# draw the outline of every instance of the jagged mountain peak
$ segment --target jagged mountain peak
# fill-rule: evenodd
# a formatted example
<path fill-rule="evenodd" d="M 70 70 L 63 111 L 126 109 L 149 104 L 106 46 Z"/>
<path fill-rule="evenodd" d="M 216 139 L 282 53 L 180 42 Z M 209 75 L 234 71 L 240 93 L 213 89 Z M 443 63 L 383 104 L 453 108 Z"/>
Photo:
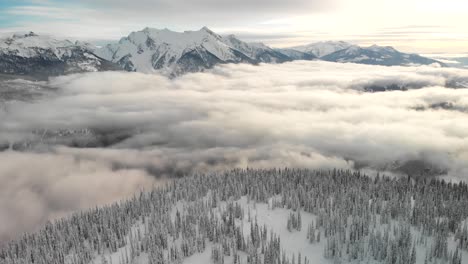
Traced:
<path fill-rule="evenodd" d="M 147 27 L 140 31 L 133 32 L 129 34 L 129 36 L 122 38 L 119 43 L 122 44 L 126 42 L 126 41 L 130 41 L 137 45 L 146 42 L 150 39 L 150 42 L 157 43 L 163 43 L 176 46 L 184 46 L 198 44 L 205 42 L 210 38 L 217 39 L 221 39 L 221 37 L 206 27 L 204 27 L 200 30 L 179 32 L 170 30 L 166 28 L 162 29 L 151 28 Z"/>
<path fill-rule="evenodd" d="M 290 59 L 283 54 L 279 53 L 263 44 L 257 43 L 247 43 L 237 39 L 233 34 L 226 37 L 217 34 L 208 28 L 204 27 L 195 31 L 176 32 L 167 29 L 159 30 L 161 29 L 146 28 L 141 31 L 133 32 L 127 37 L 122 38 L 118 44 L 112 44 L 96 51 L 98 55 L 108 60 L 118 63 L 125 69 L 132 71 L 150 72 L 158 71 L 171 76 L 178 75 L 187 72 L 195 72 L 210 68 L 219 63 L 244 62 L 248 63 L 271 62 L 282 62 Z"/>
<path fill-rule="evenodd" d="M 208 28 L 209 27 L 203 26 L 205 27 L 202 27 L 199 31 L 205 32 L 209 34 L 217 35 L 215 32 Z"/>

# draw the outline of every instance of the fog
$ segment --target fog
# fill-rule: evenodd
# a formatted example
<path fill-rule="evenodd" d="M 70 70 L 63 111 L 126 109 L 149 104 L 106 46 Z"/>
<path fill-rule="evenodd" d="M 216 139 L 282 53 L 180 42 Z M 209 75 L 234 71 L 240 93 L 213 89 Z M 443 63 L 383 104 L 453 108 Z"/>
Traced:
<path fill-rule="evenodd" d="M 34 231 L 47 221 L 80 210 L 122 199 L 142 189 L 160 185 L 172 177 L 180 177 L 191 173 L 238 168 L 265 168 L 278 167 L 359 169 L 374 175 L 377 171 L 389 175 L 438 176 L 457 181 L 466 180 L 468 175 L 468 89 L 462 89 L 468 82 L 468 70 L 429 67 L 390 67 L 301 61 L 275 65 L 224 65 L 205 73 L 190 74 L 171 80 L 161 76 L 119 72 L 89 73 L 58 77 L 39 85 L 26 81 L 15 81 L 8 98 L 0 101 L 0 224 L 0 241 L 5 241 L 21 233 Z M 367 92 L 386 88 L 391 90 L 382 92 Z"/>

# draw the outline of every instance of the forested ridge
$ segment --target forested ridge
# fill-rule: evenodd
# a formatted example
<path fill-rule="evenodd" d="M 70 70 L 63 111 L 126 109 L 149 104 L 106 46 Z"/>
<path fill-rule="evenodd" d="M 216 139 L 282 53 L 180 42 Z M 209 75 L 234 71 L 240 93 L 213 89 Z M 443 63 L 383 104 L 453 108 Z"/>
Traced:
<path fill-rule="evenodd" d="M 281 243 L 281 236 L 266 225 L 259 225 L 255 211 L 255 204 L 268 204 L 268 210 L 289 210 L 288 221 L 283 223 L 287 232 L 303 231 L 310 244 L 323 243 L 323 256 L 333 263 L 383 263 L 390 264 L 439 263 L 462 264 L 462 252 L 468 251 L 468 185 L 464 183 L 450 183 L 435 179 L 392 178 L 379 175 L 371 178 L 359 172 L 338 170 L 278 169 L 265 170 L 237 169 L 222 173 L 197 174 L 172 181 L 164 187 L 141 193 L 126 201 L 76 214 L 47 225 L 39 232 L 26 235 L 0 249 L 0 264 L 38 263 L 57 264 L 112 263 L 116 264 L 139 263 L 159 264 L 182 263 L 184 258 L 210 250 L 212 263 L 237 263 L 308 264 L 311 260 L 300 254 L 286 254 Z M 314 214 L 314 220 L 306 222 L 302 220 L 304 214 Z M 241 199 L 246 199 L 248 206 Z"/>

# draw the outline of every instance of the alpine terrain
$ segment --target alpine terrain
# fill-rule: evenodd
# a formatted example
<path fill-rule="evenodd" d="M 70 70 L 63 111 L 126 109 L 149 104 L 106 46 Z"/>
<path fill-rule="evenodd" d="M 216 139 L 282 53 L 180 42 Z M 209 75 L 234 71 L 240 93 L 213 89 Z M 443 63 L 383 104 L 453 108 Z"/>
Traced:
<path fill-rule="evenodd" d="M 191 72 L 200 72 L 220 64 L 233 63 L 246 63 L 255 65 L 261 63 L 281 63 L 296 60 L 314 60 L 318 59 L 332 62 L 369 64 L 391 66 L 404 66 L 436 64 L 446 66 L 441 62 L 414 54 L 402 53 L 391 47 L 372 46 L 365 48 L 341 41 L 320 42 L 308 45 L 288 48 L 274 49 L 262 43 L 247 43 L 232 35 L 222 36 L 215 33 L 206 27 L 196 31 L 175 32 L 167 29 L 146 28 L 141 31 L 133 32 L 128 36 L 123 38 L 117 43 L 108 44 L 99 48 L 87 43 L 56 39 L 49 36 L 40 36 L 31 32 L 27 34 L 17 34 L 0 39 L 0 72 L 5 74 L 39 76 L 43 78 L 72 73 L 117 70 L 133 71 L 146 73 L 157 72 L 167 76 L 174 77 Z"/>
<path fill-rule="evenodd" d="M 66 40 L 60 40 L 47 36 L 41 36 L 31 32 L 27 34 L 14 34 L 13 36 L 0 39 L 0 73 L 22 75 L 30 75 L 42 78 L 72 73 L 101 71 L 108 70 L 119 70 L 118 66 L 95 55 L 93 51 L 94 48 L 89 44 L 80 42 L 73 42 Z"/>
<path fill-rule="evenodd" d="M 167 29 L 162 30 L 147 28 L 141 31 L 131 33 L 128 37 L 124 37 L 116 44 L 110 44 L 96 51 L 96 54 L 108 60 L 118 64 L 127 71 L 150 72 L 157 70 L 168 75 L 175 76 L 189 72 L 197 72 L 211 68 L 216 65 L 222 63 L 248 63 L 252 64 L 265 63 L 279 63 L 292 60 L 290 57 L 264 45 L 259 43 L 247 43 L 242 41 L 231 35 L 223 37 L 205 27 L 197 31 L 186 31 L 182 33 L 171 31 Z"/>

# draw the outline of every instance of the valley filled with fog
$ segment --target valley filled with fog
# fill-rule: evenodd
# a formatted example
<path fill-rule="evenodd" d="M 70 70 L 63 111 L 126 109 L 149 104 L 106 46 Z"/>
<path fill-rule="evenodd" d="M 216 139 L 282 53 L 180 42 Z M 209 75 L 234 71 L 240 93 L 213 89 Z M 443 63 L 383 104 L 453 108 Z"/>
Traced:
<path fill-rule="evenodd" d="M 85 73 L 56 77 L 46 81 L 23 80 L 14 78 L 3 79 L 0 94 L 0 204 L 0 242 L 13 238 L 19 233 L 34 231 L 49 220 L 80 210 L 121 200 L 143 189 L 150 189 L 174 178 L 197 172 L 220 171 L 235 168 L 263 168 L 358 169 L 372 176 L 378 172 L 389 176 L 440 177 L 454 181 L 467 180 L 468 168 L 468 70 L 427 66 L 415 67 L 390 67 L 310 61 L 298 61 L 281 64 L 239 65 L 233 64 L 218 66 L 208 72 L 189 74 L 173 79 L 153 74 L 122 72 Z"/>

